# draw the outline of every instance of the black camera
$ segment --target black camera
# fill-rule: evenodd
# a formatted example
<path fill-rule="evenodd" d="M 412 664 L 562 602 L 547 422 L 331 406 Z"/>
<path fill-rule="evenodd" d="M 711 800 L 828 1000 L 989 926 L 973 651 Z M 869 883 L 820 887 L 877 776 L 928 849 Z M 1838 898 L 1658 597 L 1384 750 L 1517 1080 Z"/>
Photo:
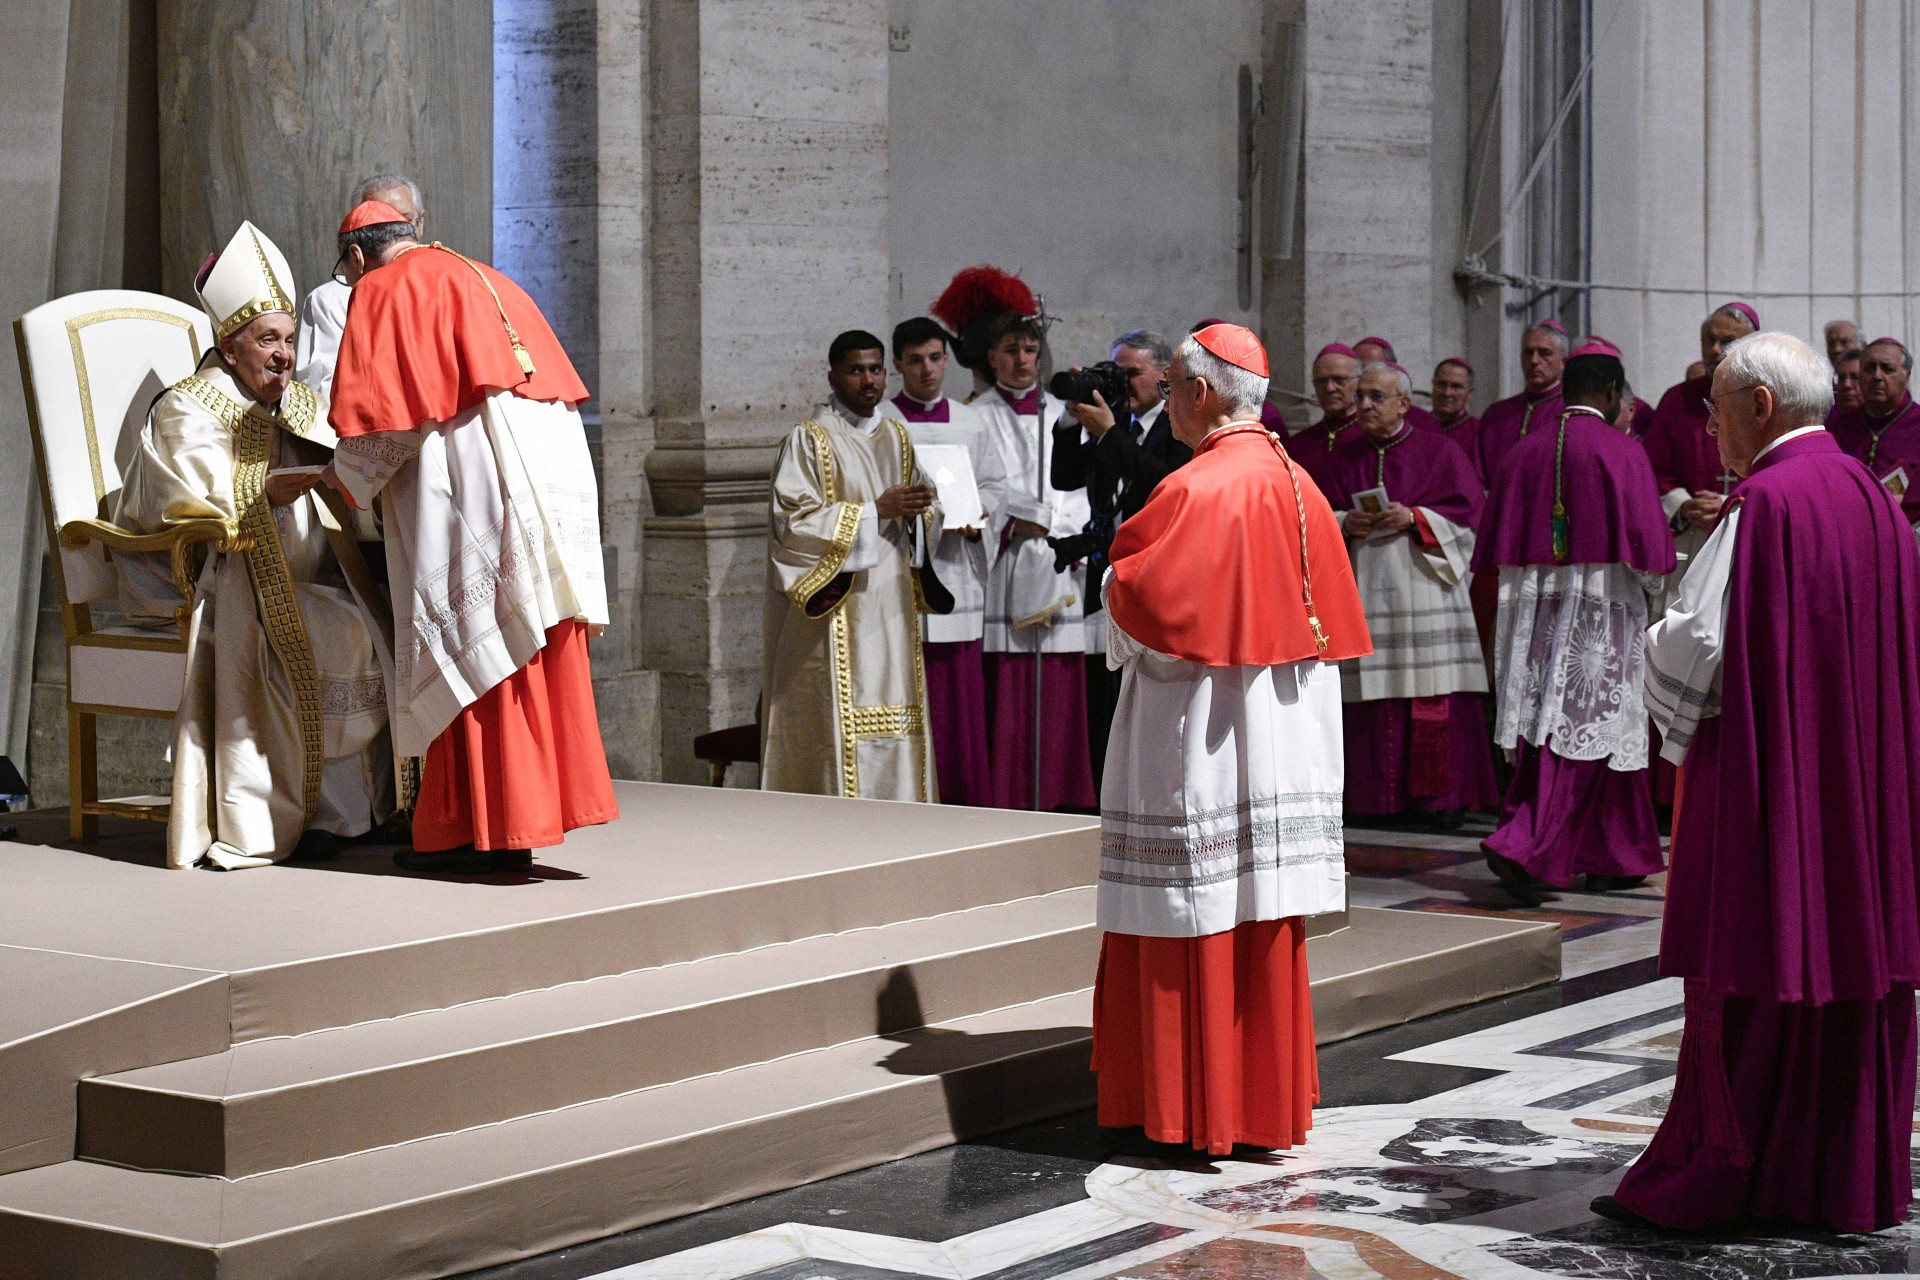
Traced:
<path fill-rule="evenodd" d="M 1096 390 L 1108 407 L 1118 414 L 1127 408 L 1131 395 L 1131 372 L 1110 359 L 1081 369 L 1060 371 L 1054 374 L 1047 385 L 1051 394 L 1067 403 L 1092 405 Z"/>

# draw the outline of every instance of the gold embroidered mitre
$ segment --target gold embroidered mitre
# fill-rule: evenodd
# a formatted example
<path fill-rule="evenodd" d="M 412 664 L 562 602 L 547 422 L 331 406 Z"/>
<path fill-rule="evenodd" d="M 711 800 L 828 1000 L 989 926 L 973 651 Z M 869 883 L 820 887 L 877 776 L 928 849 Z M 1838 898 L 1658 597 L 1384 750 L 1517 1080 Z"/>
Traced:
<path fill-rule="evenodd" d="M 217 339 L 225 340 L 260 315 L 278 312 L 294 315 L 297 292 L 289 264 L 277 246 L 250 222 L 244 220 L 223 250 L 203 266 L 195 284 L 198 298 L 212 320 Z"/>

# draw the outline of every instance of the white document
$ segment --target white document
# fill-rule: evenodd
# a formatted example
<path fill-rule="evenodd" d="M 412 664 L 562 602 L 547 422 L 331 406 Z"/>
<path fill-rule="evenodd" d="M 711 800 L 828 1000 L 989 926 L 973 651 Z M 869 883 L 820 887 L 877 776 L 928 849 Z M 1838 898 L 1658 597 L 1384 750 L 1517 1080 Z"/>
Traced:
<path fill-rule="evenodd" d="M 923 475 L 934 487 L 945 516 L 945 528 L 950 529 L 981 529 L 985 527 L 986 515 L 977 485 L 969 450 L 963 445 L 919 445 L 915 451 L 918 464 Z"/>

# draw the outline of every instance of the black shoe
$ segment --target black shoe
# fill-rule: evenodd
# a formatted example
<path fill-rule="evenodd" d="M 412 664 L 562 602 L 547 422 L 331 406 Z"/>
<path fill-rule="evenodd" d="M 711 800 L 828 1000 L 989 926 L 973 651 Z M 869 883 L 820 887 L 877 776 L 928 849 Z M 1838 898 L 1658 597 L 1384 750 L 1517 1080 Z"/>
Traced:
<path fill-rule="evenodd" d="M 1483 843 L 1482 848 L 1486 863 L 1498 880 L 1503 890 L 1523 907 L 1536 908 L 1544 904 L 1544 896 L 1534 878 L 1516 863 L 1498 854 Z"/>
<path fill-rule="evenodd" d="M 1452 832 L 1463 828 L 1466 816 L 1464 808 L 1453 808 L 1431 812 L 1428 816 L 1428 823 L 1434 830 L 1442 832 Z"/>
<path fill-rule="evenodd" d="M 338 858 L 342 851 L 342 839 L 332 833 L 316 829 L 304 831 L 288 857 L 287 861 L 306 863 L 328 861 Z"/>
<path fill-rule="evenodd" d="M 1596 1215 L 1623 1224 L 1650 1231 L 1665 1232 L 1667 1228 L 1629 1209 L 1612 1196 L 1603 1194 L 1590 1202 L 1590 1210 Z"/>
<path fill-rule="evenodd" d="M 469 844 L 446 850 L 425 852 L 409 848 L 396 851 L 393 855 L 395 865 L 406 871 L 424 874 L 465 875 L 483 874 L 493 870 L 492 855 Z"/>
<path fill-rule="evenodd" d="M 1627 891 L 1641 887 L 1646 883 L 1647 876 L 1620 876 L 1589 873 L 1585 877 L 1585 886 L 1588 892 L 1602 893 Z"/>
<path fill-rule="evenodd" d="M 488 851 L 490 869 L 497 872 L 518 871 L 530 870 L 533 864 L 533 852 L 529 849 L 499 849 Z"/>

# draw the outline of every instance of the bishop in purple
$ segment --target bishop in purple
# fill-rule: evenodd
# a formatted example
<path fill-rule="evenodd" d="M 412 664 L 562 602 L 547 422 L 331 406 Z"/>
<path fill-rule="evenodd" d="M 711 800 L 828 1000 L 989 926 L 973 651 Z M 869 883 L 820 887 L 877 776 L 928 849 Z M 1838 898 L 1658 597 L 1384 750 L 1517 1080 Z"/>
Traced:
<path fill-rule="evenodd" d="M 1383 815 L 1410 811 L 1432 815 L 1441 826 L 1457 826 L 1465 807 L 1496 804 L 1499 795 L 1486 726 L 1487 674 L 1471 610 L 1467 573 L 1485 494 L 1467 454 L 1441 433 L 1416 430 L 1404 421 L 1411 386 L 1404 369 L 1376 363 L 1363 371 L 1355 394 L 1364 435 L 1334 458 L 1325 495 L 1341 518 L 1374 648 L 1372 654 L 1341 663 L 1345 709 L 1346 802 L 1350 814 Z M 1385 490 L 1385 504 L 1372 502 Z"/>
<path fill-rule="evenodd" d="M 1529 329 L 1522 335 L 1521 360 L 1524 388 L 1520 394 L 1492 403 L 1481 416 L 1476 460 L 1488 486 L 1494 482 L 1507 451 L 1534 431 L 1556 422 L 1562 405 L 1561 376 L 1569 345 L 1567 333 L 1557 321 L 1547 320 Z"/>
<path fill-rule="evenodd" d="M 1498 577 L 1495 743 L 1512 753 L 1514 769 L 1497 829 L 1483 845 L 1489 864 L 1510 895 L 1527 907 L 1541 904 L 1541 885 L 1565 889 L 1581 874 L 1590 892 L 1634 888 L 1665 865 L 1648 782 L 1648 717 L 1641 694 L 1649 592 L 1658 591 L 1674 564 L 1674 547 L 1645 451 L 1620 425 L 1627 381 L 1617 348 L 1591 339 L 1566 361 L 1563 384 L 1566 403 L 1554 428 L 1532 433 L 1509 451 L 1480 525 L 1473 568 Z"/>
<path fill-rule="evenodd" d="M 1354 395 L 1361 366 L 1351 347 L 1334 342 L 1322 348 L 1316 356 L 1311 369 L 1313 391 L 1322 413 L 1321 419 L 1285 440 L 1288 453 L 1325 494 L 1332 461 L 1358 439 L 1360 431 L 1354 409 Z"/>
<path fill-rule="evenodd" d="M 1920 404 L 1916 404 L 1908 388 L 1914 359 L 1904 343 L 1886 336 L 1868 344 L 1859 357 L 1860 404 L 1855 408 L 1838 410 L 1829 416 L 1829 428 L 1842 450 L 1861 461 L 1875 475 L 1884 479 L 1902 470 L 1909 481 L 1920 480 Z M 1897 485 L 1904 492 L 1912 485 Z"/>
<path fill-rule="evenodd" d="M 1649 634 L 1646 700 L 1664 735 L 1663 753 L 1683 766 L 1663 929 L 1660 971 L 1684 979 L 1686 1018 L 1673 1096 L 1658 1132 L 1612 1196 L 1594 1202 L 1596 1213 L 1688 1231 L 1744 1220 L 1782 1219 L 1857 1233 L 1887 1228 L 1904 1220 L 1911 1198 L 1916 1049 L 1915 986 L 1920 983 L 1920 613 L 1920 556 L 1912 531 L 1876 478 L 1820 425 L 1831 400 L 1831 366 L 1809 346 L 1783 333 L 1757 333 L 1733 345 L 1715 371 L 1712 392 L 1721 459 L 1742 478 L 1671 608 Z"/>
<path fill-rule="evenodd" d="M 1478 465 L 1478 440 L 1482 421 L 1468 410 L 1474 386 L 1474 372 L 1470 363 L 1462 357 L 1449 357 L 1436 364 L 1431 381 L 1433 410 L 1428 428 L 1446 436 L 1459 446 Z M 1422 424 L 1409 413 L 1409 420 L 1418 429 Z"/>

